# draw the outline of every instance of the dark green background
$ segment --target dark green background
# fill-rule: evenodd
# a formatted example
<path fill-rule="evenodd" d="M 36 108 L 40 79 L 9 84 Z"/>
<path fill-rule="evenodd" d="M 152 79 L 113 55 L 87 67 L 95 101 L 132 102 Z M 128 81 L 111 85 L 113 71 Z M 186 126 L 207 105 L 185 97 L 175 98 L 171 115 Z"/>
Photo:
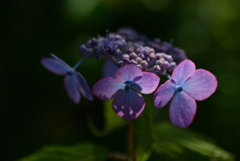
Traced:
<path fill-rule="evenodd" d="M 240 75 L 240 30 L 240 0 L 234 0 L 137 0 L 67 0 L 49 0 L 35 1 L 27 0 L 17 1 L 12 0 L 2 2 L 0 11 L 1 19 L 1 51 L 0 68 L 1 73 L 0 104 L 0 121 L 1 129 L 0 156 L 1 160 L 16 160 L 31 154 L 45 145 L 58 144 L 69 145 L 85 141 L 95 141 L 109 148 L 125 152 L 126 128 L 120 129 L 106 138 L 96 138 L 90 132 L 86 123 L 86 115 L 92 115 L 98 128 L 103 128 L 102 103 L 99 99 L 95 98 L 94 102 L 88 102 L 84 97 L 77 106 L 71 102 L 66 93 L 63 84 L 63 77 L 54 75 L 41 66 L 40 59 L 44 57 L 49 57 L 49 53 L 54 53 L 72 66 L 80 59 L 80 54 L 77 50 L 78 46 L 90 38 L 99 35 L 104 35 L 106 30 L 115 31 L 120 27 L 129 26 L 152 39 L 158 37 L 166 41 L 174 40 L 173 44 L 185 50 L 188 58 L 194 61 L 197 68 L 202 68 L 210 71 L 216 75 L 218 82 L 218 88 L 212 96 L 203 102 L 197 102 L 198 109 L 194 120 L 189 128 L 212 138 L 221 147 L 231 152 L 240 160 Z M 85 78 L 91 87 L 101 76 L 101 65 L 104 61 L 87 60 L 78 70 Z M 169 121 L 168 112 L 168 107 L 161 109 L 154 110 L 156 114 L 156 121 Z"/>

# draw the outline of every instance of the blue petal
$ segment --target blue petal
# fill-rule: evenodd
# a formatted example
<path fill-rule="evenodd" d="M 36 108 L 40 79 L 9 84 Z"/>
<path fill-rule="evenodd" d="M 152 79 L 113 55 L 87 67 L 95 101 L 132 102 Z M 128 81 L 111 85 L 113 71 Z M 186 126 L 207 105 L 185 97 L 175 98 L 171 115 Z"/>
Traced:
<path fill-rule="evenodd" d="M 80 73 L 75 71 L 74 73 L 75 75 L 76 81 L 80 91 L 84 97 L 91 101 L 93 100 L 93 95 L 91 90 L 86 81 L 82 76 Z"/>
<path fill-rule="evenodd" d="M 169 112 L 170 119 L 174 126 L 178 126 L 181 128 L 187 128 L 192 122 L 196 112 L 196 104 L 195 100 L 182 91 L 183 92 L 176 92 L 176 94 L 174 95 L 170 105 Z"/>
<path fill-rule="evenodd" d="M 77 104 L 78 103 L 80 102 L 80 93 L 76 83 L 76 79 L 74 75 L 66 75 L 64 79 L 64 82 L 65 88 L 69 97 L 73 102 Z"/>
<path fill-rule="evenodd" d="M 50 55 L 54 58 L 53 59 L 49 58 L 45 58 L 41 59 L 41 64 L 50 71 L 54 73 L 54 74 L 61 75 L 66 75 L 70 70 L 71 72 L 71 67 L 64 62 L 56 56 L 53 54 Z"/>
<path fill-rule="evenodd" d="M 59 62 L 60 63 L 64 66 L 69 69 L 71 69 L 71 67 L 66 63 L 55 55 L 54 54 L 50 54 L 52 58 Z"/>
<path fill-rule="evenodd" d="M 119 95 L 114 98 L 112 105 L 114 111 L 121 117 L 126 121 L 132 121 L 138 117 L 141 114 L 145 107 L 145 103 L 146 104 L 143 97 L 138 93 L 134 91 L 130 90 L 121 90 L 123 91 L 119 92 Z"/>

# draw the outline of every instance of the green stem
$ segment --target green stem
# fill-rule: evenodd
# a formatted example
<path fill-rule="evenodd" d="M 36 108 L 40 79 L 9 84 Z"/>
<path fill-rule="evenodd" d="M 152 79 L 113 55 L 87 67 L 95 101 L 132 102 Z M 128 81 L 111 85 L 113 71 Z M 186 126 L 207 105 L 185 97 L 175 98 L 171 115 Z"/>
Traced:
<path fill-rule="evenodd" d="M 128 127 L 127 143 L 127 147 L 128 151 L 129 161 L 135 161 L 135 156 L 134 141 L 134 131 L 133 126 L 131 122 L 129 122 Z"/>

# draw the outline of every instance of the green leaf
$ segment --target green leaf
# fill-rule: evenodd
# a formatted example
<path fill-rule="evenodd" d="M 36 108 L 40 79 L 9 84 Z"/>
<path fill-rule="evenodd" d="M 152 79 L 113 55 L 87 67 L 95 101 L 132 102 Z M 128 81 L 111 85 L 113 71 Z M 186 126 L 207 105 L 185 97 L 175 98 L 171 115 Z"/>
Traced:
<path fill-rule="evenodd" d="M 113 98 L 112 100 L 104 101 L 104 115 L 106 123 L 105 126 L 107 133 L 108 133 L 116 129 L 123 127 L 123 126 L 127 125 L 127 122 L 125 121 L 114 112 L 112 108 L 112 104 Z"/>
<path fill-rule="evenodd" d="M 155 144 L 154 148 L 154 152 L 155 152 L 161 155 L 169 160 L 176 160 L 180 161 L 191 160 L 197 161 L 196 160 L 202 161 L 200 160 L 219 161 L 234 161 L 234 156 L 228 152 L 222 149 L 217 146 L 210 140 L 188 129 L 181 129 L 170 124 L 161 124 L 155 128 L 155 133 L 157 137 L 157 144 Z"/>
<path fill-rule="evenodd" d="M 137 147 L 136 152 L 136 160 L 139 161 L 144 161 L 148 160 L 148 159 L 151 154 L 153 146 L 155 139 L 153 121 L 153 106 L 151 106 L 151 102 L 146 99 L 146 106 L 144 110 L 141 114 L 137 119 L 133 121 L 133 124 L 136 136 L 136 143 Z"/>
<path fill-rule="evenodd" d="M 102 161 L 106 160 L 107 156 L 107 152 L 104 148 L 96 146 L 90 143 L 84 143 L 73 146 L 48 146 L 43 148 L 38 152 L 30 156 L 20 160 L 21 161 Z"/>

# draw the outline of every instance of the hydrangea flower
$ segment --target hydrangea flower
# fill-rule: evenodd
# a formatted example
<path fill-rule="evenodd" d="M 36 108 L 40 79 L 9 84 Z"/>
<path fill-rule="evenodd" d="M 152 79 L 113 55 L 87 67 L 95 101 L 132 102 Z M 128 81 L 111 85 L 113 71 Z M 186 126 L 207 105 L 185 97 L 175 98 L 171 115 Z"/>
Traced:
<path fill-rule="evenodd" d="M 64 81 L 65 88 L 70 99 L 76 104 L 80 102 L 80 93 L 89 100 L 91 101 L 93 100 L 93 96 L 90 88 L 85 80 L 80 73 L 76 71 L 63 61 L 53 54 L 51 54 L 52 58 L 42 58 L 41 60 L 41 64 L 50 71 L 54 73 L 55 74 L 65 76 Z"/>
<path fill-rule="evenodd" d="M 172 74 L 171 79 L 167 81 L 159 87 L 154 95 L 154 103 L 156 107 L 160 108 L 166 105 L 172 97 L 170 105 L 169 112 L 170 119 L 174 126 L 178 126 L 181 128 L 187 128 L 192 122 L 196 112 L 196 100 L 201 101 L 211 96 L 215 91 L 217 86 L 217 82 L 216 78 L 213 74 L 208 71 L 201 69 L 196 70 L 195 64 L 189 60 L 185 60 L 179 64 L 175 69 Z"/>
<path fill-rule="evenodd" d="M 115 74 L 115 78 L 111 77 L 107 77 L 102 79 L 95 83 L 92 89 L 94 95 L 103 100 L 109 100 L 114 98 L 112 105 L 113 110 L 121 117 L 126 121 L 132 121 L 138 117 L 145 108 L 145 102 L 143 96 L 137 92 L 145 94 L 149 94 L 153 92 L 157 87 L 159 83 L 160 79 L 157 75 L 147 72 L 142 72 L 141 69 L 134 65 L 127 65 L 118 69 Z"/>

